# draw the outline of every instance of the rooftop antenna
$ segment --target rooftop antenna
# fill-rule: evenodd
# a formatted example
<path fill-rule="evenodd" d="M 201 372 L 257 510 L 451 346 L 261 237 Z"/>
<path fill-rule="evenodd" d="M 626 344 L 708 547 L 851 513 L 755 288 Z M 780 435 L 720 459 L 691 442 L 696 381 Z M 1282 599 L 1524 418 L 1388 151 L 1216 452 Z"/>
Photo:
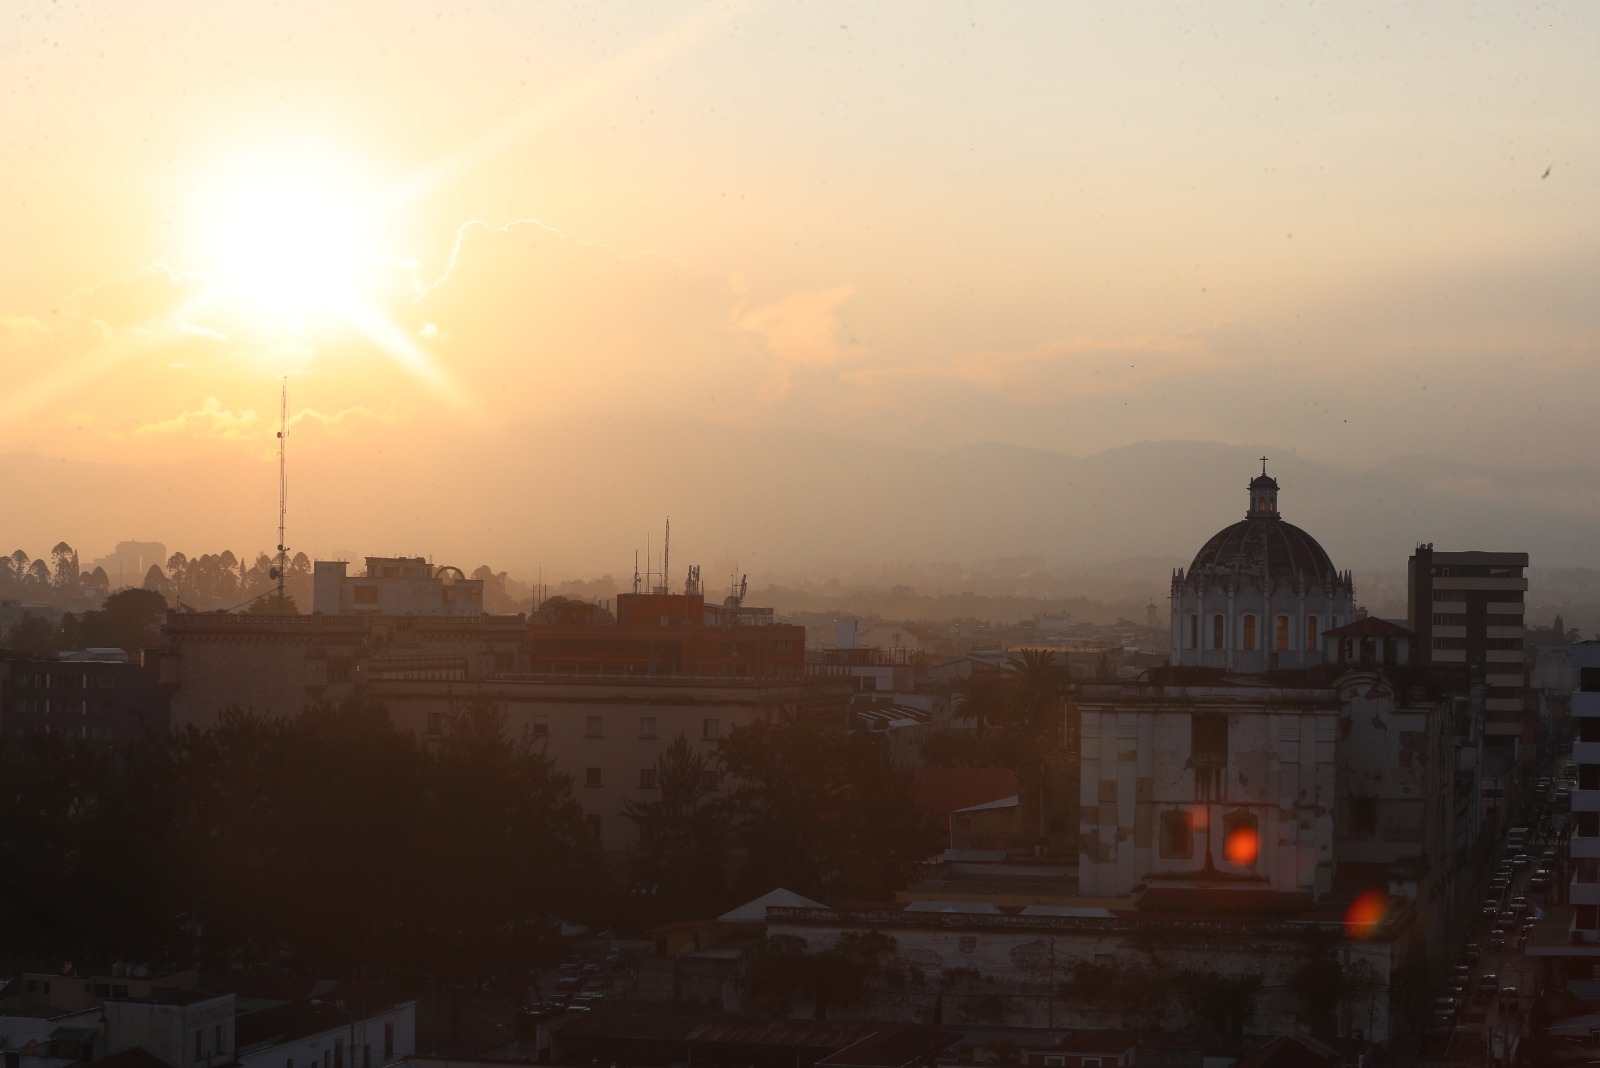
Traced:
<path fill-rule="evenodd" d="M 670 580 L 669 562 L 670 558 L 670 517 L 666 518 L 663 553 L 663 565 L 661 579 L 661 592 L 665 593 L 669 592 Z"/>
<path fill-rule="evenodd" d="M 287 486 L 286 463 L 287 413 L 287 376 L 282 383 L 280 405 L 280 428 L 277 435 L 279 444 L 279 513 L 277 553 L 275 572 L 278 615 L 285 615 L 285 575 L 287 567 L 286 522 L 286 502 Z"/>
<path fill-rule="evenodd" d="M 637 595 L 640 591 L 640 577 L 638 555 L 638 551 L 636 548 L 635 553 L 635 559 L 633 579 L 633 593 Z"/>

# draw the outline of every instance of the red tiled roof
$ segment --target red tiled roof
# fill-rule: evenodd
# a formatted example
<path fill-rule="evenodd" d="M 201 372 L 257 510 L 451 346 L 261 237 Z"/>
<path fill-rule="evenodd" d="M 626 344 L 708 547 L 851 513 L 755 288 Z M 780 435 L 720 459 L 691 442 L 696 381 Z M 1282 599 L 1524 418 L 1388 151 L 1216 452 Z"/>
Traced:
<path fill-rule="evenodd" d="M 1019 789 L 1015 773 L 1003 768 L 959 768 L 920 767 L 912 769 L 914 803 L 924 823 L 941 827 L 947 826 L 950 813 L 956 810 L 1018 795 Z"/>
<path fill-rule="evenodd" d="M 1339 637 L 1408 638 L 1413 638 L 1414 634 L 1410 630 L 1375 616 L 1369 616 L 1336 628 L 1324 631 L 1323 634 Z"/>
<path fill-rule="evenodd" d="M 1335 1061 L 1296 1037 L 1285 1035 L 1277 1038 L 1249 1056 L 1236 1062 L 1234 1068 L 1333 1068 Z"/>

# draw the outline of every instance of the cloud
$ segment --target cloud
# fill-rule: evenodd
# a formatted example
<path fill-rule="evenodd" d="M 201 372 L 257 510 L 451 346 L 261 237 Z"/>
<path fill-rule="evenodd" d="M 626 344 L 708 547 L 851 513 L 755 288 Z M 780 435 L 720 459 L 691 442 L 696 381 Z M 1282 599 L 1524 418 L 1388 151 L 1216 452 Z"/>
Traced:
<path fill-rule="evenodd" d="M 207 396 L 198 409 L 184 412 L 167 419 L 137 427 L 134 433 L 143 437 L 178 434 L 191 434 L 233 441 L 260 438 L 258 417 L 254 409 L 243 409 L 237 412 L 224 408 L 216 396 Z"/>
<path fill-rule="evenodd" d="M 80 289 L 69 296 L 67 306 L 74 316 L 106 324 L 112 330 L 161 328 L 183 329 L 180 313 L 184 304 L 204 291 L 205 281 L 200 275 L 180 273 L 163 263 L 158 262 L 143 267 L 133 275 L 106 279 Z"/>
<path fill-rule="evenodd" d="M 846 347 L 841 340 L 840 306 L 855 294 L 855 286 L 841 285 L 824 289 L 795 293 L 750 310 L 735 309 L 734 322 L 739 328 L 759 335 L 772 355 L 784 363 L 807 367 L 835 367 L 847 358 Z M 850 353 L 858 357 L 865 353 Z"/>

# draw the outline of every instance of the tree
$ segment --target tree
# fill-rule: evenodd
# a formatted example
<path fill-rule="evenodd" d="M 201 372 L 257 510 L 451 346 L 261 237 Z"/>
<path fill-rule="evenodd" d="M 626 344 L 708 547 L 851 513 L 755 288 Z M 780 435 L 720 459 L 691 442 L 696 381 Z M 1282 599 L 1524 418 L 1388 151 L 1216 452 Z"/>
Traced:
<path fill-rule="evenodd" d="M 143 589 L 164 594 L 171 590 L 171 585 L 159 564 L 152 564 L 146 572 L 143 582 Z"/>
<path fill-rule="evenodd" d="M 160 645 L 160 627 L 165 619 L 167 604 L 165 597 L 153 590 L 126 588 L 108 596 L 99 609 L 84 613 L 78 623 L 77 648 L 120 648 L 132 653 Z"/>
<path fill-rule="evenodd" d="M 980 743 L 985 739 L 986 725 L 1007 718 L 1010 690 L 1004 677 L 997 670 L 977 669 L 967 677 L 953 684 L 953 692 L 959 699 L 952 710 L 953 718 L 974 721 L 975 736 Z"/>
<path fill-rule="evenodd" d="M 82 585 L 78 552 L 62 540 L 51 551 L 54 572 L 53 585 L 58 592 L 68 595 L 77 593 Z"/>
<path fill-rule="evenodd" d="M 732 787 L 729 797 L 735 840 L 745 856 L 738 882 L 743 893 L 762 893 L 779 886 L 825 900 L 843 897 L 882 898 L 905 886 L 919 866 L 937 849 L 937 832 L 917 819 L 909 773 L 892 765 L 883 739 L 867 732 L 847 733 L 790 711 L 734 729 L 719 745 L 719 756 Z"/>
<path fill-rule="evenodd" d="M 43 617 L 25 613 L 20 620 L 6 631 L 4 646 L 14 651 L 35 656 L 57 652 L 61 646 L 59 630 Z"/>
<path fill-rule="evenodd" d="M 856 1004 L 866 995 L 873 979 L 883 976 L 896 944 L 894 939 L 877 931 L 842 933 L 831 945 L 813 954 L 802 938 L 786 935 L 768 936 L 751 951 L 745 985 L 753 1008 L 764 1015 L 787 1016 L 801 997 L 812 1001 L 814 1019 L 825 1020 L 830 1006 Z"/>
<path fill-rule="evenodd" d="M 293 595 L 285 592 L 281 600 L 274 589 L 259 596 L 248 604 L 244 610 L 245 614 L 256 615 L 299 615 L 300 611 Z"/>
<path fill-rule="evenodd" d="M 707 756 L 679 734 L 657 758 L 655 772 L 658 797 L 650 801 L 624 800 L 624 816 L 638 828 L 639 845 L 632 872 L 635 883 L 650 884 L 658 888 L 654 896 L 662 914 L 679 918 L 691 911 L 707 912 L 727 898 L 726 863 L 731 832 L 726 807 L 717 802 L 722 777 Z"/>

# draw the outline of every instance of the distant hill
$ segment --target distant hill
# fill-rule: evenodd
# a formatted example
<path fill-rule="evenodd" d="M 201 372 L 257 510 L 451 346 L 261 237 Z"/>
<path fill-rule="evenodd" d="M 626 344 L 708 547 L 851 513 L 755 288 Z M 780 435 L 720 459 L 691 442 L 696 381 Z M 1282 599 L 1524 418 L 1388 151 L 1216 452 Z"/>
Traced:
<path fill-rule="evenodd" d="M 291 455 L 289 545 L 318 556 L 349 545 L 374 554 L 422 553 L 469 568 L 484 562 L 525 574 L 542 565 L 549 574 L 630 573 L 635 548 L 658 555 L 662 519 L 673 517 L 675 581 L 695 561 L 720 588 L 722 567 L 790 574 L 830 564 L 1038 557 L 1055 567 L 1103 566 L 1128 579 L 1148 565 L 1163 580 L 1173 561 L 1185 562 L 1210 534 L 1245 515 L 1246 487 L 1264 451 L 1280 484 L 1283 516 L 1317 536 L 1341 569 L 1400 569 L 1417 541 L 1444 548 L 1526 549 L 1538 566 L 1594 563 L 1600 519 L 1600 469 L 1512 471 L 1424 456 L 1394 459 L 1365 472 L 1299 457 L 1272 445 L 1235 446 L 1208 442 L 1146 442 L 1081 458 L 997 444 L 925 450 L 783 428 L 744 429 L 673 415 L 582 422 L 544 419 L 482 433 L 416 431 L 401 441 L 347 441 Z M 0 539 L 38 556 L 63 537 L 88 558 L 127 538 L 158 539 L 174 550 L 255 552 L 276 542 L 276 462 L 208 454 L 151 468 L 4 455 L 8 504 Z"/>

